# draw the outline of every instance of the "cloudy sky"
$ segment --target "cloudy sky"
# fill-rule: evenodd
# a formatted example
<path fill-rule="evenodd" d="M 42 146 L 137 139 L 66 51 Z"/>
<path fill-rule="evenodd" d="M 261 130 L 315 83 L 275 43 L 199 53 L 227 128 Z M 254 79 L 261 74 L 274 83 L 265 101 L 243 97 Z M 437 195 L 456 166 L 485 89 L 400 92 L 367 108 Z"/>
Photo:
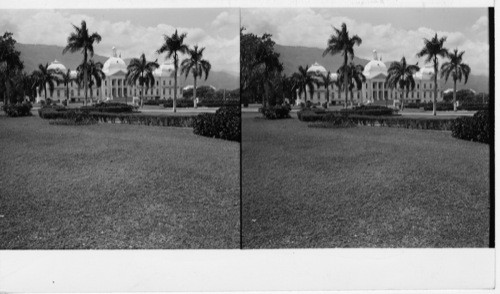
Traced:
<path fill-rule="evenodd" d="M 41 44 L 65 46 L 68 36 L 73 30 L 71 23 L 79 26 L 82 20 L 86 20 L 90 32 L 98 32 L 102 37 L 102 42 L 94 46 L 96 54 L 107 56 L 111 56 L 111 49 L 114 45 L 124 58 L 139 57 L 143 51 L 147 58 L 154 59 L 159 58 L 154 52 L 163 44 L 163 34 L 171 35 L 177 28 L 181 32 L 187 32 L 186 43 L 192 46 L 197 44 L 201 47 L 206 47 L 203 57 L 211 62 L 213 71 L 229 71 L 235 73 L 239 72 L 239 9 L 206 9 L 118 9 L 54 10 L 0 10 L 0 27 L 2 31 L 10 31 L 14 33 L 14 37 L 19 43 L 32 44 Z M 161 55 L 158 61 L 163 62 L 165 55 Z"/>
<path fill-rule="evenodd" d="M 362 40 L 362 44 L 355 49 L 355 54 L 362 58 L 371 59 L 372 52 L 375 48 L 384 61 L 400 60 L 403 55 L 412 62 L 419 61 L 419 65 L 424 64 L 424 60 L 417 60 L 416 54 L 423 45 L 423 38 L 432 38 L 436 32 L 441 36 L 447 36 L 446 47 L 450 49 L 458 48 L 461 52 L 465 50 L 464 61 L 471 66 L 473 74 L 480 74 L 487 75 L 489 68 L 488 14 L 487 8 L 370 8 L 342 9 L 338 8 L 316 9 L 303 8 L 299 9 L 241 9 L 241 23 L 248 31 L 256 34 L 271 33 L 276 43 L 284 45 L 326 48 L 327 40 L 333 31 L 332 26 L 339 28 L 342 22 L 346 23 L 350 34 L 357 34 Z"/>

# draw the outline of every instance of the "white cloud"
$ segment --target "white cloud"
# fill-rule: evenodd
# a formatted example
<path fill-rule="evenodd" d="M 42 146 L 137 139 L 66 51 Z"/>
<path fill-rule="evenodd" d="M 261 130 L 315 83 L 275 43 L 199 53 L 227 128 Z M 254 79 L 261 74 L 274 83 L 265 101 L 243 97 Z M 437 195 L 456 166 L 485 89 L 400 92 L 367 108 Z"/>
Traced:
<path fill-rule="evenodd" d="M 246 27 L 248 32 L 259 34 L 266 32 L 271 33 L 276 43 L 284 45 L 324 48 L 329 37 L 333 32 L 332 26 L 339 28 L 344 21 L 351 35 L 356 34 L 363 40 L 361 46 L 355 48 L 355 55 L 366 59 L 371 58 L 373 49 L 377 50 L 382 57 L 384 61 L 400 60 L 404 54 L 408 61 L 414 63 L 418 61 L 420 66 L 424 66 L 424 59 L 417 60 L 416 54 L 423 46 L 423 38 L 431 39 L 436 32 L 432 29 L 427 27 L 421 27 L 410 30 L 397 27 L 390 23 L 390 17 L 386 23 L 375 25 L 367 22 L 359 21 L 345 17 L 333 17 L 316 13 L 310 9 L 283 9 L 279 10 L 263 9 L 242 10 L 242 25 Z M 474 74 L 487 74 L 489 69 L 488 55 L 489 47 L 487 39 L 477 40 L 468 38 L 463 32 L 455 31 L 437 31 L 438 36 L 448 36 L 445 45 L 449 50 L 456 48 L 466 51 L 464 62 L 469 63 Z"/>
<path fill-rule="evenodd" d="M 486 28 L 488 25 L 488 17 L 486 16 L 481 16 L 471 27 L 473 31 L 477 31 Z"/>
<path fill-rule="evenodd" d="M 14 31 L 16 40 L 21 43 L 32 44 L 41 44 L 65 46 L 68 36 L 73 30 L 71 23 L 80 26 L 81 21 L 85 19 L 90 32 L 98 32 L 102 37 L 102 41 L 94 46 L 95 53 L 100 55 L 109 56 L 114 45 L 124 58 L 137 57 L 144 52 L 147 58 L 154 59 L 158 58 L 159 62 L 163 62 L 165 54 L 159 57 L 155 52 L 160 47 L 164 40 L 163 35 L 171 35 L 177 28 L 180 33 L 187 33 L 186 43 L 192 46 L 197 44 L 201 47 L 206 47 L 204 58 L 211 61 L 213 70 L 239 71 L 239 35 L 238 24 L 235 24 L 234 33 L 231 38 L 223 37 L 217 34 L 213 35 L 202 28 L 184 27 L 175 28 L 167 24 L 161 24 L 146 27 L 134 24 L 129 21 L 112 22 L 105 20 L 98 20 L 88 15 L 76 14 L 69 14 L 56 11 L 43 10 L 33 14 L 31 18 L 19 18 L 14 11 L 6 11 L 0 18 L 0 24 L 4 27 L 12 27 Z M 228 13 L 217 18 L 218 24 L 227 26 L 234 17 Z"/>

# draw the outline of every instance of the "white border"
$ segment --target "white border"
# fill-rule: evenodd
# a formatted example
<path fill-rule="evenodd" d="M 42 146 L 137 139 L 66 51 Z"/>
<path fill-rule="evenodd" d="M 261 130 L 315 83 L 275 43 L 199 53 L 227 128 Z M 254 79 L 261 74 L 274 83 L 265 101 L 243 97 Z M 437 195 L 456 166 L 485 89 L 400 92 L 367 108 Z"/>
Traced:
<path fill-rule="evenodd" d="M 389 293 L 422 293 L 419 289 L 435 289 L 424 293 L 499 293 L 492 288 L 496 285 L 495 265 L 499 258 L 493 249 L 327 249 L 305 250 L 163 250 L 108 251 L 104 250 L 52 251 L 0 251 L 0 291 L 11 292 L 99 292 L 234 291 L 349 290 L 344 293 L 367 293 L 365 290 L 410 289 L 414 291 L 394 290 Z M 73 2 L 63 0 L 39 1 L 16 0 L 0 3 L 0 9 L 51 8 L 101 8 L 206 7 L 335 7 L 382 7 L 395 6 L 414 7 L 476 7 L 493 6 L 494 1 L 424 1 L 418 0 L 400 1 L 396 0 L 338 1 L 275 0 L 237 1 L 224 0 L 207 2 L 186 0 L 164 1 L 137 1 L 125 0 Z M 500 111 L 500 102 L 496 102 L 496 112 Z M 499 26 L 495 24 L 496 36 L 500 30 Z M 497 225 L 496 232 L 497 240 L 500 232 Z M 499 14 L 496 10 L 495 17 L 498 23 Z M 499 68 L 498 57 L 494 68 Z M 499 118 L 495 129 L 500 129 Z M 500 84 L 498 75 L 495 84 Z M 499 211 L 498 200 L 495 211 Z M 500 45 L 495 41 L 496 49 Z M 497 224 L 499 217 L 497 212 L 496 217 Z"/>

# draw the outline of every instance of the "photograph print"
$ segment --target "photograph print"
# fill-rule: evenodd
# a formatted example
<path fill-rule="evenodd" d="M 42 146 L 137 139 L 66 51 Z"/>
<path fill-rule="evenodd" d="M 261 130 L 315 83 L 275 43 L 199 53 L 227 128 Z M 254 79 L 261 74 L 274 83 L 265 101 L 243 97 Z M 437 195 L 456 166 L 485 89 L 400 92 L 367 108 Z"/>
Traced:
<path fill-rule="evenodd" d="M 227 249 L 240 247 L 240 121 L 239 94 L 239 9 L 233 9 L 56 9 L 24 10 L 2 10 L 0 14 L 0 90 L 2 109 L 0 113 L 0 167 L 2 171 L 0 199 L 0 249 Z"/>
<path fill-rule="evenodd" d="M 301 8 L 260 9 L 242 8 L 241 19 L 242 184 L 242 245 L 243 249 L 266 248 L 455 248 L 486 248 L 492 246 L 491 170 L 493 138 L 492 127 L 493 111 L 490 51 L 492 44 L 489 29 L 494 9 L 480 8 Z"/>

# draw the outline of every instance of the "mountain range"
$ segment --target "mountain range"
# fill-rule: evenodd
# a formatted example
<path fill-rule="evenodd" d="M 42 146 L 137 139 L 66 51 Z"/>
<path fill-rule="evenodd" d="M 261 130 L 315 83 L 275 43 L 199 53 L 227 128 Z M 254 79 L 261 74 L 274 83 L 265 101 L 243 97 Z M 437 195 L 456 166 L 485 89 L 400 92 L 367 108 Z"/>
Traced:
<path fill-rule="evenodd" d="M 26 44 L 16 43 L 16 49 L 21 52 L 21 58 L 24 63 L 24 70 L 29 73 L 38 68 L 38 64 L 43 64 L 50 63 L 56 59 L 67 68 L 74 70 L 82 61 L 83 55 L 79 53 L 70 53 L 62 54 L 63 48 L 64 47 L 52 45 Z M 219 89 L 226 89 L 231 90 L 239 88 L 239 74 L 226 71 L 210 71 L 207 80 L 198 80 L 197 85 L 211 85 Z M 185 85 L 193 84 L 193 79 L 190 75 L 186 80 L 184 76 L 180 76 L 179 81 Z M 94 61 L 98 61 L 104 64 L 109 57 L 94 54 Z M 123 58 L 126 64 L 130 63 L 131 58 Z"/>
<path fill-rule="evenodd" d="M 334 72 L 343 64 L 343 56 L 339 55 L 332 56 L 328 55 L 324 57 L 322 55 L 324 49 L 310 47 L 292 46 L 287 46 L 276 44 L 274 47 L 276 52 L 280 53 L 280 60 L 283 64 L 285 74 L 289 76 L 298 71 L 298 67 L 301 66 L 311 65 L 317 62 L 328 70 Z M 489 77 L 484 75 L 478 75 L 470 74 L 467 84 L 457 83 L 457 90 L 464 89 L 472 89 L 479 93 L 482 92 L 489 93 Z M 369 61 L 369 60 L 357 57 L 354 57 L 353 63 L 365 66 Z M 453 88 L 453 82 L 451 78 L 444 84 L 443 89 Z M 388 69 L 391 61 L 384 61 Z"/>

